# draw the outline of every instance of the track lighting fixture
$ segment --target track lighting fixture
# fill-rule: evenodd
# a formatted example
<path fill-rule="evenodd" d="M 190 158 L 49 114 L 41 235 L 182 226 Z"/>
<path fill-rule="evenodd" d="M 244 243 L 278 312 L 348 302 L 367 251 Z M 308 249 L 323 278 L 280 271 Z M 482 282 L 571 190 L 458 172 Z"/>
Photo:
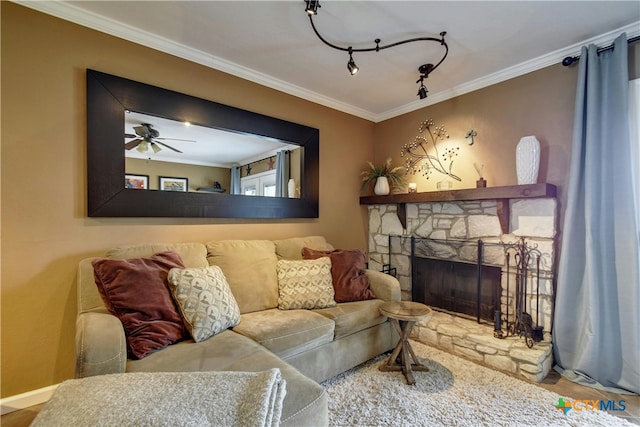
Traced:
<path fill-rule="evenodd" d="M 347 68 L 351 75 L 354 75 L 358 73 L 359 69 L 359 68 L 355 63 L 352 56 L 352 47 L 349 47 L 349 60 L 347 66 Z"/>
<path fill-rule="evenodd" d="M 355 49 L 351 46 L 347 47 L 338 46 L 329 42 L 320 34 L 316 28 L 312 17 L 317 14 L 321 3 L 317 0 L 305 0 L 306 6 L 305 10 L 309 17 L 312 28 L 318 38 L 326 45 L 334 49 L 349 53 L 349 60 L 347 66 L 348 71 L 351 75 L 355 75 L 359 70 L 353 59 L 353 52 L 378 52 L 381 50 L 413 42 L 418 42 L 422 41 L 431 42 L 437 42 L 445 48 L 444 55 L 435 65 L 431 63 L 419 66 L 420 75 L 416 83 L 420 83 L 419 89 L 417 94 L 420 99 L 426 99 L 428 90 L 424 84 L 424 79 L 440 65 L 448 55 L 448 46 L 445 40 L 446 31 L 440 32 L 440 38 L 428 37 L 421 37 L 409 39 L 385 45 L 380 45 L 381 39 L 378 38 L 374 40 L 375 46 L 368 48 L 361 48 Z"/>

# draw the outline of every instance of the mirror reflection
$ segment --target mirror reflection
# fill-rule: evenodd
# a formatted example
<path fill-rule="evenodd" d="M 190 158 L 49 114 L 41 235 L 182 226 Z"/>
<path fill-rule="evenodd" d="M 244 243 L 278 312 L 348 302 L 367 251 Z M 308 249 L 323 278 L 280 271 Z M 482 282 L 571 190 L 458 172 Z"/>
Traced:
<path fill-rule="evenodd" d="M 133 111 L 124 111 L 125 188 L 170 191 L 197 192 L 273 197 L 301 197 L 300 191 L 302 156 L 303 148 L 298 145 L 286 143 L 270 138 L 227 131 L 164 118 Z"/>

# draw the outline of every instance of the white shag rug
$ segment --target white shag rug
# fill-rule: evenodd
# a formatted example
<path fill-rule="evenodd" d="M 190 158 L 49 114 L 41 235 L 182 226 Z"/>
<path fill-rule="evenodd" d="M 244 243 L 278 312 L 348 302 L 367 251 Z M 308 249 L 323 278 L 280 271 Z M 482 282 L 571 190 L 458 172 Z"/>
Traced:
<path fill-rule="evenodd" d="M 412 346 L 421 362 L 429 368 L 429 372 L 413 372 L 417 383 L 413 386 L 407 385 L 402 372 L 381 372 L 377 368 L 388 359 L 389 354 L 382 355 L 359 366 L 322 383 L 329 397 L 329 425 L 334 426 L 559 426 L 636 426 L 625 420 L 601 411 L 583 411 L 569 410 L 566 415 L 555 407 L 562 396 L 529 383 L 479 365 L 412 340 Z"/>

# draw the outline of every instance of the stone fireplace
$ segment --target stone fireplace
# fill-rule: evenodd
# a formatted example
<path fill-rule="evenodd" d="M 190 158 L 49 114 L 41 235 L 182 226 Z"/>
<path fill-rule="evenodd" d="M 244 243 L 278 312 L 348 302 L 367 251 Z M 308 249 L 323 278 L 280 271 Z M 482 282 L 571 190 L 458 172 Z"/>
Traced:
<path fill-rule="evenodd" d="M 493 280 L 497 282 L 497 299 L 487 304 L 500 307 L 502 327 L 513 320 L 516 278 L 514 268 L 517 261 L 504 249 L 522 241 L 538 255 L 525 268 L 528 284 L 522 296 L 524 306 L 536 325 L 544 330 L 543 340 L 528 349 L 524 339 L 517 335 L 500 338 L 494 336 L 494 324 L 490 310 L 482 314 L 480 322 L 467 311 L 448 308 L 438 309 L 430 320 L 417 324 L 414 330 L 414 338 L 492 367 L 539 382 L 548 374 L 552 364 L 550 334 L 553 310 L 554 268 L 556 242 L 557 204 L 555 197 L 533 196 L 525 192 L 523 197 L 487 199 L 486 189 L 466 190 L 451 191 L 388 196 L 390 203 L 383 203 L 380 196 L 361 199 L 361 203 L 368 204 L 369 222 L 369 268 L 380 270 L 394 269 L 401 286 L 403 300 L 416 300 L 418 281 L 412 270 L 418 263 L 428 265 L 433 262 L 444 262 L 445 268 L 455 268 L 453 289 L 446 289 L 446 278 L 444 294 L 462 295 L 474 290 L 476 285 L 463 282 L 477 279 L 468 271 L 478 266 L 478 241 L 482 242 L 482 264 L 493 268 Z M 442 200 L 419 200 L 421 194 L 427 195 L 427 199 L 443 196 Z M 502 187 L 515 190 L 527 186 Z M 483 280 L 487 280 L 486 273 L 482 273 Z"/>
<path fill-rule="evenodd" d="M 411 264 L 412 274 L 412 300 L 418 302 L 426 304 L 433 308 L 446 312 L 453 313 L 470 318 L 474 317 L 486 322 L 494 321 L 496 311 L 501 309 L 501 282 L 502 268 L 494 266 L 480 265 L 482 270 L 479 274 L 477 264 L 430 258 L 414 254 Z M 414 243 L 423 243 L 427 241 L 420 239 L 414 239 Z"/>

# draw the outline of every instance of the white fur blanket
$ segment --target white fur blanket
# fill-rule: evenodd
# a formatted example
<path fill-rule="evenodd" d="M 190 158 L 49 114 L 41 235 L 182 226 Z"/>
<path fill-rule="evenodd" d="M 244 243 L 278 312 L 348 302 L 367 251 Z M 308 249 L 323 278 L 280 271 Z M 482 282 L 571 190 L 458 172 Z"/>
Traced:
<path fill-rule="evenodd" d="M 261 372 L 213 372 L 135 373 L 104 375 L 64 381 L 56 390 L 51 398 L 33 421 L 32 426 L 123 426 L 127 425 L 144 426 L 208 426 L 213 425 L 236 426 L 275 426 L 279 424 L 283 400 L 286 393 L 286 384 L 278 368 Z"/>

